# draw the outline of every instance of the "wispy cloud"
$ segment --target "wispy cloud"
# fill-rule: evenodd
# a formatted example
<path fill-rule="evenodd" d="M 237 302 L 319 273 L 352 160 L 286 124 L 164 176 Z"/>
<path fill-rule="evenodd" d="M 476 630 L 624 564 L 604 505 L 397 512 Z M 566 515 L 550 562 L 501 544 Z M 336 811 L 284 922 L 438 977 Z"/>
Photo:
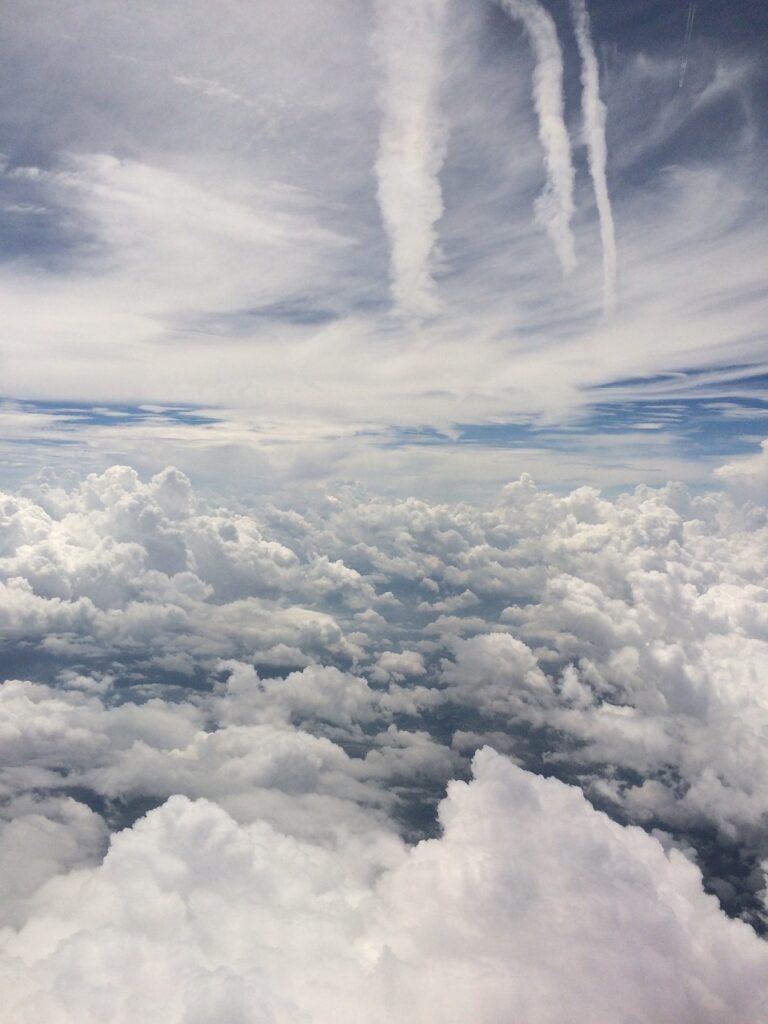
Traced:
<path fill-rule="evenodd" d="M 391 248 L 392 294 L 397 308 L 408 314 L 431 314 L 438 308 L 433 278 L 437 240 L 436 225 L 443 213 L 443 199 L 438 175 L 445 158 L 448 133 L 447 125 L 440 112 L 439 98 L 448 0 L 379 0 L 376 7 L 377 24 L 373 39 L 383 75 L 379 92 L 382 120 L 376 169 L 379 205 Z"/>
<path fill-rule="evenodd" d="M 173 75 L 173 81 L 179 85 L 200 93 L 210 98 L 223 100 L 230 103 L 243 103 L 253 107 L 252 102 L 233 90 L 212 79 L 183 75 Z"/>
<path fill-rule="evenodd" d="M 696 3 L 690 3 L 688 10 L 686 27 L 684 39 L 679 78 L 679 89 L 683 88 L 687 69 L 690 43 L 691 42 L 696 11 Z"/>
<path fill-rule="evenodd" d="M 549 233 L 564 273 L 570 272 L 575 264 L 575 244 L 570 224 L 574 209 L 573 195 L 574 175 L 569 137 L 564 119 L 563 84 L 563 58 L 555 24 L 550 14 L 534 0 L 501 0 L 502 6 L 510 16 L 522 22 L 532 45 L 536 61 L 533 76 L 533 99 L 539 123 L 539 137 L 543 147 L 547 178 L 545 190 L 536 203 L 537 217 Z"/>
<path fill-rule="evenodd" d="M 334 45 L 321 33 L 317 5 L 291 6 L 289 24 L 269 15 L 265 0 L 223 25 L 201 0 L 189 0 L 207 33 L 205 55 L 184 23 L 177 66 L 166 67 L 169 25 L 150 11 L 125 45 L 144 62 L 102 65 L 97 35 L 77 37 L 78 88 L 65 76 L 74 53 L 52 37 L 29 43 L 36 66 L 51 68 L 67 103 L 56 129 L 38 114 L 56 100 L 48 77 L 41 75 L 24 112 L 27 134 L 10 131 L 0 181 L 0 202 L 7 204 L 0 235 L 0 340 L 4 393 L 11 399 L 202 406 L 220 411 L 216 428 L 145 422 L 126 428 L 84 422 L 46 447 L 19 444 L 16 428 L 2 457 L 15 465 L 30 459 L 181 461 L 189 470 L 223 478 L 234 463 L 280 479 L 304 473 L 388 480 L 394 489 L 471 494 L 524 468 L 549 481 L 623 483 L 674 477 L 703 480 L 699 453 L 669 445 L 663 452 L 613 432 L 596 455 L 595 385 L 628 381 L 620 397 L 646 402 L 652 375 L 763 362 L 765 222 L 758 174 L 764 151 L 757 117 L 748 133 L 739 111 L 755 104 L 759 59 L 697 43 L 696 71 L 677 92 L 677 52 L 628 38 L 620 60 L 605 48 L 596 103 L 608 107 L 612 205 L 621 229 L 621 300 L 613 317 L 593 317 L 600 286 L 600 237 L 585 180 L 578 266 L 564 283 L 547 234 L 534 223 L 529 205 L 544 177 L 530 90 L 529 32 L 496 4 L 421 4 L 402 17 L 421 26 L 419 41 L 387 10 L 392 97 L 414 128 L 418 191 L 398 197 L 416 205 L 410 221 L 402 205 L 401 242 L 413 275 L 398 279 L 415 315 L 391 317 L 388 266 L 391 240 L 383 229 L 374 185 L 386 64 L 371 61 L 372 8 L 335 0 L 339 29 Z M 580 66 L 566 5 L 559 42 L 548 12 L 529 0 L 515 4 L 542 38 L 537 85 L 540 100 L 546 78 L 571 206 L 572 172 L 563 116 L 561 53 Z M 521 449 L 415 444 L 413 431 L 462 432 L 465 426 L 518 424 L 581 429 L 567 458 L 539 433 Z M 739 381 L 724 379 L 710 398 L 726 401 L 745 390 Z M 93 23 L 115 48 L 119 26 L 104 12 Z M 256 106 L 204 94 L 219 82 Z M 110 109 L 110 119 L 76 121 L 75 112 Z M 0 81 L 11 89 L 7 59 L 0 61 Z M 730 133 L 722 134 L 725 109 L 734 114 Z M 607 40 L 593 15 L 594 44 Z M 41 423 L 27 417 L 30 436 Z"/>
<path fill-rule="evenodd" d="M 616 292 L 617 257 L 614 222 L 607 183 L 606 108 L 600 97 L 598 65 L 592 39 L 590 20 L 585 0 L 571 0 L 571 8 L 577 43 L 582 63 L 581 75 L 582 93 L 583 129 L 599 218 L 603 255 L 603 300 L 605 313 L 611 312 L 615 308 Z"/>

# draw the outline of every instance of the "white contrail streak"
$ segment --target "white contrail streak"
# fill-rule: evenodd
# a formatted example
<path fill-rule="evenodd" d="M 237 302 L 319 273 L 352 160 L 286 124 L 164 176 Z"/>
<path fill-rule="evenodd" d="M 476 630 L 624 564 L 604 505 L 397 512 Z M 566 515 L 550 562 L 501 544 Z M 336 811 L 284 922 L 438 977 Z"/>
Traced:
<path fill-rule="evenodd" d="M 599 70 L 591 34 L 590 19 L 585 0 L 571 0 L 571 9 L 577 43 L 582 63 L 581 76 L 582 94 L 583 130 L 599 220 L 603 254 L 603 307 L 607 314 L 615 308 L 616 291 L 617 259 L 614 224 L 606 177 L 607 153 L 605 128 L 606 124 L 606 108 L 599 95 Z"/>
<path fill-rule="evenodd" d="M 379 207 L 391 247 L 392 296 L 399 311 L 407 315 L 423 316 L 435 313 L 439 307 L 433 277 L 437 238 L 436 225 L 444 211 L 439 175 L 445 157 L 448 133 L 439 109 L 439 92 L 442 75 L 446 17 L 449 0 L 376 0 L 376 28 L 373 39 L 383 77 L 379 94 L 382 117 L 376 169 Z"/>
<path fill-rule="evenodd" d="M 573 212 L 573 190 L 574 176 L 569 139 L 563 116 L 563 59 L 555 25 L 551 15 L 535 0 L 500 0 L 502 6 L 510 16 L 522 22 L 534 51 L 533 98 L 539 124 L 539 137 L 543 147 L 547 181 L 544 192 L 536 204 L 537 216 L 549 233 L 564 272 L 569 272 L 575 264 L 575 248 L 570 223 Z"/>
<path fill-rule="evenodd" d="M 681 62 L 679 81 L 679 89 L 682 89 L 687 71 L 689 46 L 692 38 L 693 27 L 696 11 L 696 3 L 690 3 L 688 10 L 687 21 L 683 44 L 683 52 Z"/>

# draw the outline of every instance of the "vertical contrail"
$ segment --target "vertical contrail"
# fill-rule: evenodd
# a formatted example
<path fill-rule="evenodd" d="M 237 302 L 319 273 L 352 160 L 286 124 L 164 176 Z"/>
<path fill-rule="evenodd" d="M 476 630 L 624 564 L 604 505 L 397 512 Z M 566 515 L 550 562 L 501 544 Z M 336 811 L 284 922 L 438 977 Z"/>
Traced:
<path fill-rule="evenodd" d="M 379 97 L 382 117 L 376 170 L 380 211 L 391 246 L 392 292 L 396 307 L 406 315 L 423 316 L 438 311 L 433 275 L 437 235 L 435 227 L 444 211 L 439 175 L 447 150 L 447 129 L 438 109 L 448 0 L 376 0 L 376 28 L 373 39 L 382 75 Z"/>
<path fill-rule="evenodd" d="M 545 190 L 536 205 L 537 216 L 549 233 L 564 272 L 569 272 L 575 264 L 575 248 L 570 223 L 573 212 L 573 191 L 574 177 L 569 139 L 563 115 L 563 59 L 555 25 L 551 15 L 535 0 L 500 0 L 502 6 L 510 16 L 522 22 L 534 50 L 533 97 L 539 125 L 539 137 L 543 147 L 547 179 Z"/>
<path fill-rule="evenodd" d="M 571 0 L 571 9 L 577 43 L 582 63 L 581 77 L 582 91 L 583 129 L 599 220 L 603 255 L 603 306 L 606 313 L 615 309 L 617 261 L 614 224 L 606 177 L 607 153 L 605 128 L 606 124 L 606 108 L 599 95 L 599 71 L 591 34 L 590 19 L 585 0 Z"/>
<path fill-rule="evenodd" d="M 684 83 L 688 62 L 688 55 L 689 47 L 692 37 L 693 26 L 696 12 L 696 3 L 689 4 L 686 27 L 683 44 L 683 49 L 679 80 L 679 89 L 682 89 Z"/>

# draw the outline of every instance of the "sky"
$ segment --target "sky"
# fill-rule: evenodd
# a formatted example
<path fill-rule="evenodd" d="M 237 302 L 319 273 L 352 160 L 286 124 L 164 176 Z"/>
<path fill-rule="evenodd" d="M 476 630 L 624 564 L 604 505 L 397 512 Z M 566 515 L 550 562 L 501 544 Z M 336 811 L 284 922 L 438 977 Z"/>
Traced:
<path fill-rule="evenodd" d="M 521 470 L 560 488 L 584 483 L 619 488 L 677 478 L 706 488 L 718 465 L 757 453 L 765 431 L 765 38 L 768 16 L 761 2 L 594 2 L 588 7 L 526 2 L 324 3 L 134 2 L 14 0 L 4 6 L 0 60 L 0 296 L 2 300 L 2 478 L 13 484 L 42 464 L 102 469 L 121 460 L 156 471 L 173 462 L 205 486 L 229 488 L 245 475 L 258 493 L 308 478 L 386 480 L 391 493 L 486 498 Z"/>
<path fill-rule="evenodd" d="M 768 1017 L 768 212 L 766 197 L 768 6 L 755 0 L 138 0 L 5 0 L 0 15 L 0 982 L 7 1024 L 495 1024 L 762 1024 Z"/>

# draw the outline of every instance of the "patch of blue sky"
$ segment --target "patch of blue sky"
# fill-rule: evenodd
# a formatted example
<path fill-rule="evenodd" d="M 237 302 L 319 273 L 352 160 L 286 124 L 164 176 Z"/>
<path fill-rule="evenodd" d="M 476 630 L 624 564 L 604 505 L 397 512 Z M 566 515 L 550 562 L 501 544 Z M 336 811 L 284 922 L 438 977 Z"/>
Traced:
<path fill-rule="evenodd" d="M 212 335 L 236 338 L 240 336 L 252 342 L 252 330 L 256 322 L 269 322 L 282 323 L 298 326 L 322 326 L 339 318 L 339 313 L 333 310 L 302 301 L 298 300 L 273 303 L 257 307 L 209 312 L 195 317 L 185 317 L 175 324 L 176 330 L 182 332 L 186 343 L 199 334 L 204 342 Z"/>
<path fill-rule="evenodd" d="M 726 400 L 698 399 L 685 398 L 668 401 L 630 401 L 618 403 L 601 403 L 593 407 L 584 426 L 591 432 L 604 436 L 632 431 L 666 431 L 671 446 L 689 458 L 744 454 L 751 454 L 768 429 L 768 401 L 759 398 L 751 399 L 737 397 Z"/>
<path fill-rule="evenodd" d="M 693 398 L 686 397 L 642 399 L 598 402 L 588 407 L 574 422 L 555 425 L 521 421 L 480 424 L 458 424 L 450 433 L 427 429 L 400 430 L 386 441 L 386 447 L 410 445 L 471 445 L 496 448 L 531 448 L 556 452 L 571 453 L 615 442 L 618 451 L 633 436 L 644 436 L 648 445 L 655 444 L 664 448 L 671 454 L 702 461 L 714 458 L 753 454 L 757 444 L 768 435 L 768 398 L 736 396 Z"/>
<path fill-rule="evenodd" d="M 27 447 L 45 445 L 46 448 L 64 448 L 78 446 L 78 441 L 74 438 L 69 438 L 53 437 L 47 436 L 44 438 L 37 436 L 31 435 L 24 437 L 6 437 L 2 438 L 2 443 L 17 447 Z"/>
<path fill-rule="evenodd" d="M 768 366 L 761 364 L 721 364 L 715 367 L 705 367 L 682 369 L 641 376 L 623 378 L 595 385 L 588 390 L 593 392 L 643 388 L 647 393 L 654 392 L 655 396 L 686 393 L 690 396 L 693 391 L 704 391 L 711 396 L 715 390 L 721 390 L 727 385 L 729 394 L 740 392 L 752 392 L 763 389 L 768 396 Z"/>
<path fill-rule="evenodd" d="M 458 442 L 507 447 L 520 447 L 528 445 L 563 451 L 573 451 L 583 447 L 588 438 L 599 441 L 639 432 L 662 435 L 664 443 L 676 454 L 703 459 L 714 456 L 751 454 L 768 430 L 768 400 L 738 397 L 725 400 L 677 398 L 673 400 L 602 402 L 595 404 L 576 422 L 559 426 L 538 427 L 534 424 L 517 423 L 482 425 L 461 425 Z"/>
<path fill-rule="evenodd" d="M 112 403 L 59 402 L 50 400 L 0 400 L 0 407 L 7 401 L 18 412 L 50 416 L 58 429 L 72 429 L 99 426 L 127 426 L 150 422 L 158 422 L 183 426 L 209 426 L 219 421 L 218 418 L 204 412 L 201 407 L 176 404 L 170 406 L 143 404 L 139 405 Z M 46 437 L 44 443 L 50 443 L 50 439 Z"/>
<path fill-rule="evenodd" d="M 435 428 L 429 427 L 405 427 L 395 429 L 387 434 L 387 439 L 379 443 L 378 448 L 393 449 L 408 445 L 435 446 L 456 443 L 455 438 Z M 380 436 L 378 431 L 359 431 L 355 436 L 376 438 Z"/>

